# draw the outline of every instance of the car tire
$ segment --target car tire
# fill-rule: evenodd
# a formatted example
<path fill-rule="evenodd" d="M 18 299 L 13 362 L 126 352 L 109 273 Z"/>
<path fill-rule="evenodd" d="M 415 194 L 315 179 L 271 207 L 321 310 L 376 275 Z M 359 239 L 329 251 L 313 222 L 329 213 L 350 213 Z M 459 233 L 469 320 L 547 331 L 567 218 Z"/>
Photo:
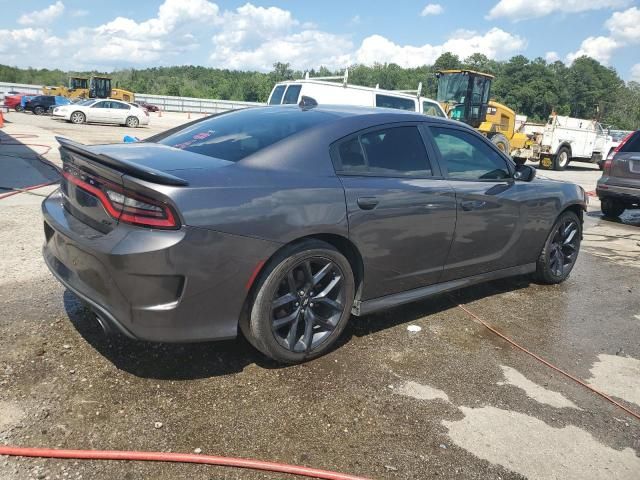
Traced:
<path fill-rule="evenodd" d="M 601 210 L 606 217 L 616 218 L 620 216 L 624 212 L 625 208 L 624 204 L 618 200 L 613 198 L 608 198 L 606 197 L 601 200 Z"/>
<path fill-rule="evenodd" d="M 300 363 L 320 356 L 328 352 L 340 336 L 350 317 L 355 291 L 354 277 L 349 261 L 335 248 L 329 244 L 316 240 L 307 240 L 285 248 L 274 257 L 262 273 L 256 291 L 256 295 L 251 307 L 248 328 L 248 341 L 264 354 L 274 360 L 288 364 Z"/>
<path fill-rule="evenodd" d="M 84 113 L 79 111 L 75 111 L 70 115 L 70 119 L 71 123 L 77 124 L 81 124 L 86 122 L 86 117 Z"/>
<path fill-rule="evenodd" d="M 18 112 L 23 112 L 24 110 L 24 108 L 20 105 L 16 105 L 15 107 L 15 111 Z"/>
<path fill-rule="evenodd" d="M 137 117 L 133 116 L 128 116 L 130 117 L 127 117 L 125 124 L 128 127 L 133 128 L 137 128 L 139 125 L 139 121 Z"/>
<path fill-rule="evenodd" d="M 498 133 L 493 135 L 492 135 L 490 139 L 493 144 L 506 155 L 510 155 L 510 145 L 508 140 L 505 135 Z"/>
<path fill-rule="evenodd" d="M 533 278 L 538 282 L 545 284 L 560 284 L 568 278 L 575 264 L 579 252 L 582 235 L 582 225 L 577 215 L 572 211 L 565 211 L 558 217 L 551 230 L 536 263 L 536 271 Z"/>
<path fill-rule="evenodd" d="M 571 158 L 571 154 L 570 150 L 566 147 L 561 147 L 558 151 L 553 160 L 553 169 L 557 171 L 564 171 L 570 163 Z"/>
<path fill-rule="evenodd" d="M 44 108 L 40 106 L 36 106 L 33 111 L 34 114 L 37 115 L 41 115 L 45 113 L 45 112 Z"/>

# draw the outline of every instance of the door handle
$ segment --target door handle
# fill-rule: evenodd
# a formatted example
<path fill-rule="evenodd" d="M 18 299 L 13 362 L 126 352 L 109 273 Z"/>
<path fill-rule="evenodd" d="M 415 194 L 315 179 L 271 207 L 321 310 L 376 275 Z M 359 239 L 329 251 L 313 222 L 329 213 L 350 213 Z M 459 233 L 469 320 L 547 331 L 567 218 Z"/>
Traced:
<path fill-rule="evenodd" d="M 371 210 L 375 208 L 378 204 L 380 200 L 376 197 L 360 197 L 357 199 L 357 203 L 360 209 L 365 210 Z"/>
<path fill-rule="evenodd" d="M 475 200 L 471 201 L 462 201 L 460 204 L 461 208 L 465 211 L 469 211 L 483 208 L 486 204 L 486 202 L 478 200 Z"/>

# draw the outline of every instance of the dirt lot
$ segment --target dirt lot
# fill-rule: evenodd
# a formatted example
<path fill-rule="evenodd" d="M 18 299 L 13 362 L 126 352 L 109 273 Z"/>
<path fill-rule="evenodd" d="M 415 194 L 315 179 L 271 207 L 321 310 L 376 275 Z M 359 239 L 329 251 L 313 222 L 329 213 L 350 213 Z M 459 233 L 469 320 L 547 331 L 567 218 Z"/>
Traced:
<path fill-rule="evenodd" d="M 632 410 L 640 411 L 640 213 L 628 214 L 618 223 L 601 218 L 597 199 L 591 202 L 580 259 L 569 281 L 557 287 L 538 286 L 521 277 L 492 283 L 352 321 L 337 351 L 305 365 L 283 368 L 266 361 L 242 340 L 194 345 L 163 345 L 136 343 L 123 338 L 105 338 L 87 311 L 48 272 L 39 253 L 43 240 L 39 206 L 42 196 L 56 187 L 46 187 L 0 200 L 0 403 L 0 443 L 25 446 L 191 452 L 200 447 L 203 453 L 257 458 L 318 467 L 380 479 L 470 478 L 485 479 L 640 479 L 640 421 L 506 343 L 454 305 L 457 301 L 524 346 L 608 394 Z M 185 114 L 153 114 L 151 127 L 133 130 L 120 127 L 72 125 L 43 117 L 11 113 L 0 135 L 1 187 L 24 187 L 55 180 L 55 171 L 35 159 L 35 151 L 58 163 L 54 135 L 64 135 L 84 143 L 119 142 L 126 133 L 144 137 L 188 120 Z M 294 477 L 202 466 L 0 458 L 0 479 L 56 478 L 87 479 L 269 479 Z M 600 172 L 577 163 L 566 171 L 541 174 L 574 181 L 593 191 Z"/>

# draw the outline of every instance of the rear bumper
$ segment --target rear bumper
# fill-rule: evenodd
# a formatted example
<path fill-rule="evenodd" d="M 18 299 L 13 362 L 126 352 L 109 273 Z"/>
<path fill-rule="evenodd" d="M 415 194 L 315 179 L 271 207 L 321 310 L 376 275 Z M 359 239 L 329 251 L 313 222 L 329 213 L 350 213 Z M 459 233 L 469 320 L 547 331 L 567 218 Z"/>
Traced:
<path fill-rule="evenodd" d="M 608 197 L 612 199 L 612 197 L 624 200 L 633 203 L 640 203 L 640 188 L 627 187 L 598 182 L 596 190 L 596 194 L 600 199 Z"/>
<path fill-rule="evenodd" d="M 172 232 L 120 225 L 107 234 L 101 233 L 81 222 L 66 211 L 59 193 L 55 192 L 43 202 L 45 237 L 43 253 L 46 264 L 57 279 L 84 301 L 101 317 L 102 321 L 129 337 L 147 341 L 170 342 L 192 342 L 234 338 L 237 334 L 238 321 L 247 294 L 246 285 L 258 263 L 277 249 L 279 245 L 259 240 L 229 235 L 200 228 L 186 227 Z"/>

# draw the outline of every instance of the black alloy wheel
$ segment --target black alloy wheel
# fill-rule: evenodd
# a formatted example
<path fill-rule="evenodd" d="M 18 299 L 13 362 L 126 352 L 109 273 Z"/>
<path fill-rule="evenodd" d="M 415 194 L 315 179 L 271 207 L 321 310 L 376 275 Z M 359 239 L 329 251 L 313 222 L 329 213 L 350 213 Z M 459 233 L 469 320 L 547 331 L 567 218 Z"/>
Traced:
<path fill-rule="evenodd" d="M 560 283 L 567 279 L 572 270 L 575 265 L 579 252 L 582 234 L 582 226 L 579 218 L 573 211 L 565 211 L 557 219 L 548 237 L 544 247 L 537 261 L 535 277 L 540 283 L 553 284 Z"/>
<path fill-rule="evenodd" d="M 345 308 L 345 294 L 342 284 L 344 275 L 340 268 L 329 259 L 320 257 L 311 257 L 292 267 L 283 279 L 272 300 L 272 332 L 280 345 L 290 351 L 298 353 L 309 352 L 323 343 L 336 328 Z"/>

